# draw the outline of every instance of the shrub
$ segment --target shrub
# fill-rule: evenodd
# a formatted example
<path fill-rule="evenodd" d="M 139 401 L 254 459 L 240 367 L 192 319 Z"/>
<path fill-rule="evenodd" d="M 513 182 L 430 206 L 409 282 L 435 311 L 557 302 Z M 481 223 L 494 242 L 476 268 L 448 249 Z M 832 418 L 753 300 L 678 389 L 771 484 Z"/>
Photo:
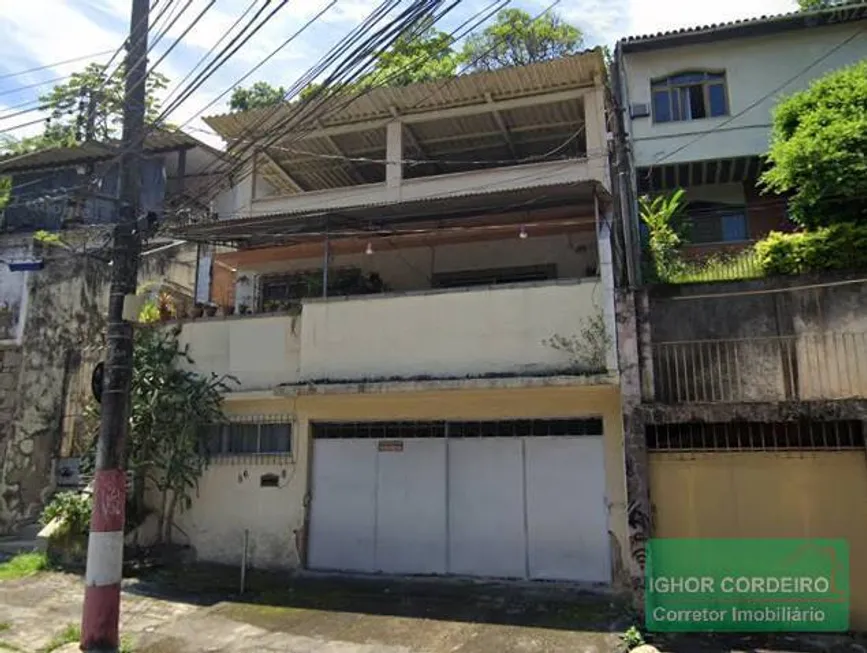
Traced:
<path fill-rule="evenodd" d="M 867 269 L 867 225 L 851 223 L 841 223 L 811 231 L 785 234 L 774 232 L 754 246 L 759 263 L 765 274 L 776 275 L 787 275 L 823 271 L 843 271 Z"/>
<path fill-rule="evenodd" d="M 42 524 L 47 524 L 56 518 L 62 519 L 63 523 L 60 533 L 71 535 L 86 535 L 89 530 L 92 508 L 92 497 L 88 494 L 80 494 L 72 492 L 64 492 L 56 495 L 43 511 L 41 518 Z"/>

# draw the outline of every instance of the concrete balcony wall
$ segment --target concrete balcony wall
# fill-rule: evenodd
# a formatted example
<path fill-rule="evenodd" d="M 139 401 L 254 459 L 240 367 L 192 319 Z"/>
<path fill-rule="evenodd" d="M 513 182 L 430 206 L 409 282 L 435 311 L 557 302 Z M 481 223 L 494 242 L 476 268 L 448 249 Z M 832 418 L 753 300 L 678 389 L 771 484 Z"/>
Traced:
<path fill-rule="evenodd" d="M 366 380 L 425 377 L 439 378 L 490 375 L 512 375 L 563 372 L 575 366 L 573 356 L 542 343 L 556 334 L 566 337 L 579 337 L 601 313 L 601 283 L 595 279 L 483 287 L 397 295 L 309 301 L 304 305 L 300 381 L 345 380 Z"/>
<path fill-rule="evenodd" d="M 283 315 L 264 315 L 206 319 L 184 323 L 180 338 L 181 344 L 190 344 L 190 355 L 195 363 L 190 367 L 202 374 L 232 375 L 238 379 L 239 385 L 231 385 L 234 391 L 266 390 L 282 383 L 293 383 L 298 381 L 300 361 L 300 317 Z"/>

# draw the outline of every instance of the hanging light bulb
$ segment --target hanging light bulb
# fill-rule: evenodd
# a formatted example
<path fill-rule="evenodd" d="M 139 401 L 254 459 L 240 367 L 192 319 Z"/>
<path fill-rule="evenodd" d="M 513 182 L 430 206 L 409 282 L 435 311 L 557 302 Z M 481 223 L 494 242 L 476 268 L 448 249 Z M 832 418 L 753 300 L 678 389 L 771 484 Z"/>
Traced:
<path fill-rule="evenodd" d="M 367 255 L 372 255 L 374 251 L 372 245 L 372 244 L 369 240 L 368 242 L 365 251 L 366 256 Z"/>
<path fill-rule="evenodd" d="M 528 238 L 528 234 L 525 226 L 522 225 L 519 232 L 519 237 L 520 239 L 524 239 Z"/>

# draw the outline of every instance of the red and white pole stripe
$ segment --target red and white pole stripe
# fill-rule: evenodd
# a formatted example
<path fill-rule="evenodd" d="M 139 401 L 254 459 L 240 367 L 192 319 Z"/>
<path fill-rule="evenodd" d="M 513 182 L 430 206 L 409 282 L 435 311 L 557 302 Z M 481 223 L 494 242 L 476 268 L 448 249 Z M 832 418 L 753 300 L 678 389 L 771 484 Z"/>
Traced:
<path fill-rule="evenodd" d="M 119 468 L 95 471 L 93 501 L 93 512 L 89 537 L 87 557 L 85 598 L 82 625 L 82 649 L 88 651 L 116 651 L 119 644 L 118 621 L 119 617 L 123 556 L 126 489 L 126 474 Z"/>

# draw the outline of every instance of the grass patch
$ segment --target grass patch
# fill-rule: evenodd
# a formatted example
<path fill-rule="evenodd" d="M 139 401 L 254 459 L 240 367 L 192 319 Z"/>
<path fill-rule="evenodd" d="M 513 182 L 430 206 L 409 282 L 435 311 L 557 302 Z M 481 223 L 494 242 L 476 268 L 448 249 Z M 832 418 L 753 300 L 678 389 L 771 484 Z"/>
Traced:
<path fill-rule="evenodd" d="M 5 632 L 11 629 L 11 624 L 7 622 L 0 622 L 0 633 Z"/>
<path fill-rule="evenodd" d="M 48 563 L 46 555 L 40 552 L 27 553 L 19 554 L 6 562 L 0 564 L 0 580 L 8 580 L 26 577 L 48 568 Z"/>
<path fill-rule="evenodd" d="M 10 651 L 16 653 L 27 653 L 27 651 L 7 642 L 0 641 L 0 651 Z"/>
<path fill-rule="evenodd" d="M 131 638 L 122 635 L 119 645 L 119 653 L 134 653 L 134 649 L 133 644 Z"/>
<path fill-rule="evenodd" d="M 44 648 L 42 653 L 49 653 L 69 643 L 72 643 L 80 641 L 81 634 L 79 625 L 75 624 L 68 624 L 62 631 L 54 636 Z"/>

